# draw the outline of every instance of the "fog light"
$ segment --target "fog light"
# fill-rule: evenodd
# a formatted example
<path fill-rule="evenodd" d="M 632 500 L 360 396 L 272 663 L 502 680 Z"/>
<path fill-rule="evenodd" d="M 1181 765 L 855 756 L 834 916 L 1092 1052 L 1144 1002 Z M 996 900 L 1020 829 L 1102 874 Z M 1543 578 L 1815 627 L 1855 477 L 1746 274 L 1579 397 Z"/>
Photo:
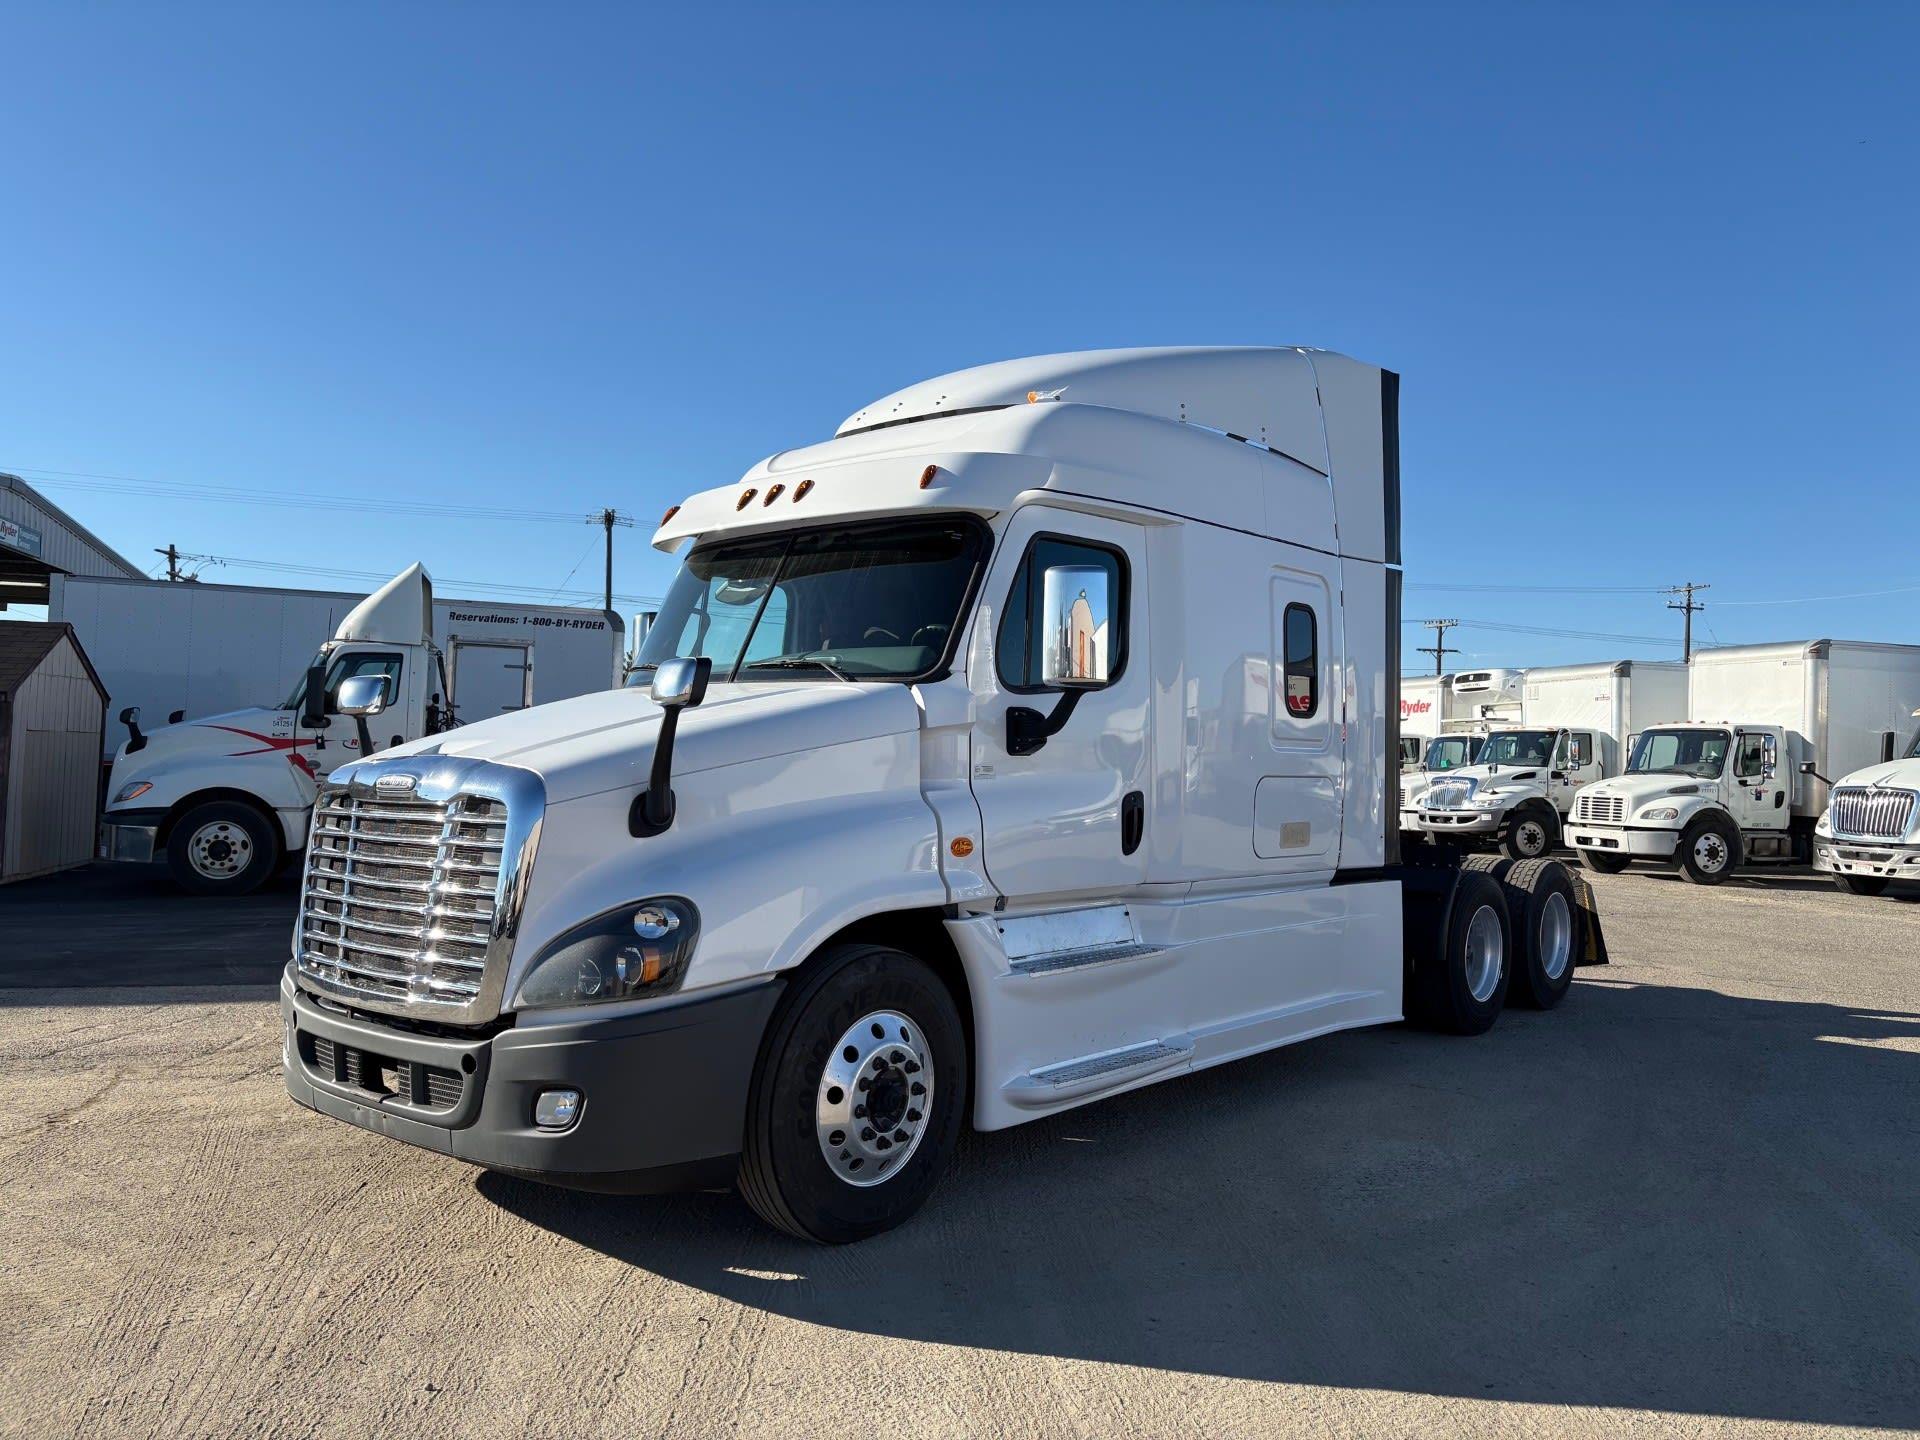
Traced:
<path fill-rule="evenodd" d="M 549 1130 L 563 1130 L 570 1127 L 577 1118 L 582 1097 L 579 1091 L 570 1089 L 544 1090 L 537 1096 L 534 1114 L 535 1123 L 539 1128 Z"/>

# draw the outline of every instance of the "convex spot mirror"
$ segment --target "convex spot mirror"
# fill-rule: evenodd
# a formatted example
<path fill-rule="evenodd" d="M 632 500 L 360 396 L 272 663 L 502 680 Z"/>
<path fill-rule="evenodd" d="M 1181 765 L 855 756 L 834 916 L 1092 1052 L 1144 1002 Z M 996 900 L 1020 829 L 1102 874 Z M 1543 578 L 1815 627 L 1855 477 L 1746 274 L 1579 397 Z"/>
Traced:
<path fill-rule="evenodd" d="M 662 663 L 656 670 L 650 685 L 650 698 L 663 708 L 672 709 L 696 706 L 703 702 L 711 672 L 711 659 L 676 658 Z"/>
<path fill-rule="evenodd" d="M 1098 689 L 1109 682 L 1112 641 L 1108 571 L 1096 566 L 1063 565 L 1050 567 L 1044 572 L 1042 590 L 1042 683 L 1050 689 Z"/>
<path fill-rule="evenodd" d="M 383 712 L 387 704 L 387 690 L 385 677 L 377 675 L 365 674 L 348 677 L 340 682 L 335 697 L 335 708 L 339 713 L 349 716 L 371 717 Z"/>

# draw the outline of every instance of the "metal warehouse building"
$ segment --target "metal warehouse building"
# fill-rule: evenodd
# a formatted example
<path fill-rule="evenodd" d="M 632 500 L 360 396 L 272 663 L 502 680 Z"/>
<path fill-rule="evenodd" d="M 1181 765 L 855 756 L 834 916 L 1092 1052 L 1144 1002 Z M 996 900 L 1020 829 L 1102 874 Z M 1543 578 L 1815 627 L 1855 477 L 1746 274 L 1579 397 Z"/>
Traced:
<path fill-rule="evenodd" d="M 49 577 L 54 573 L 143 579 L 143 573 L 16 475 L 0 473 L 0 612 L 10 604 L 43 605 L 49 602 Z"/>

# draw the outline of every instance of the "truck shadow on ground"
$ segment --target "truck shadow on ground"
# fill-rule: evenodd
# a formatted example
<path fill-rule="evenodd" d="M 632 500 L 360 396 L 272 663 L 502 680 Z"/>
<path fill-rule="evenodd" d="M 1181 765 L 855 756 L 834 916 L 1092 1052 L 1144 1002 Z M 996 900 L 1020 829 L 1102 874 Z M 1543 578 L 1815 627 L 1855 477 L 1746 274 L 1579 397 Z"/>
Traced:
<path fill-rule="evenodd" d="M 852 1248 L 812 1248 L 767 1231 L 732 1195 L 627 1200 L 570 1193 L 487 1173 L 475 1181 L 484 1196 L 531 1223 L 686 1286 L 801 1321 L 889 1337 L 1228 1377 L 1540 1403 L 1621 1406 L 1850 1425 L 1920 1425 L 1920 1066 L 1920 1017 L 1585 978 L 1556 1014 L 1508 1013 L 1488 1037 L 1465 1041 L 1399 1028 L 1339 1036 L 1210 1071 L 1007 1132 L 969 1137 L 933 1202 L 904 1228 Z M 634 1097 L 636 1116 L 671 1097 Z"/>
<path fill-rule="evenodd" d="M 1874 899 L 1911 902 L 1920 901 L 1920 884 L 1901 881 L 1890 884 L 1882 897 L 1846 897 L 1830 876 L 1803 869 L 1777 870 L 1757 869 L 1737 872 L 1719 883 L 1718 888 L 1724 890 L 1755 890 L 1773 892 L 1833 894 L 1848 899 L 1850 903 L 1870 904 Z M 1635 880 L 1648 879 L 1672 885 L 1694 886 L 1679 870 L 1635 867 L 1627 873 Z"/>

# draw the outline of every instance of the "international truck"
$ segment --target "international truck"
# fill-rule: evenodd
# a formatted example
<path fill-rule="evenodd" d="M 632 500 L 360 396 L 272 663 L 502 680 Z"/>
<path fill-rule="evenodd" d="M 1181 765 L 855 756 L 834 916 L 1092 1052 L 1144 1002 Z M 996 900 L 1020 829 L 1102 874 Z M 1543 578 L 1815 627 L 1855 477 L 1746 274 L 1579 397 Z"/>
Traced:
<path fill-rule="evenodd" d="M 1687 714 L 1688 671 L 1681 663 L 1621 660 L 1560 667 L 1538 667 L 1525 671 L 1517 724 L 1494 727 L 1477 748 L 1473 764 L 1438 777 L 1414 796 L 1403 824 L 1431 838 L 1477 846 L 1495 845 L 1516 859 L 1538 858 L 1559 845 L 1575 796 L 1583 785 L 1620 772 L 1629 738 L 1644 727 Z"/>
<path fill-rule="evenodd" d="M 900 1223 L 926 1200 L 966 1124 L 991 1132 L 1313 1036 L 1412 1017 L 1460 1034 L 1485 1030 L 1507 1002 L 1551 1007 L 1566 993 L 1575 962 L 1604 958 L 1586 891 L 1556 862 L 1482 874 L 1441 855 L 1401 851 L 1395 813 L 1400 615 L 1398 378 L 1324 350 L 1223 348 L 1087 352 L 996 363 L 915 385 L 857 410 L 830 440 L 786 450 L 668 510 L 652 542 L 683 559 L 628 685 L 419 740 L 334 771 L 320 788 L 282 1001 L 286 1088 L 327 1116 L 493 1169 L 587 1190 L 632 1191 L 733 1184 L 770 1224 L 812 1241 L 849 1242 Z M 354 679 L 339 708 L 377 724 L 382 697 Z"/>
<path fill-rule="evenodd" d="M 1465 672 L 1461 674 L 1403 679 L 1402 724 L 1420 734 L 1410 754 L 1403 734 L 1399 807 L 1404 828 L 1413 829 L 1412 817 L 1420 797 L 1438 776 L 1471 763 L 1480 743 L 1497 722 L 1517 718 L 1523 671 L 1502 669 Z"/>
<path fill-rule="evenodd" d="M 1920 646 L 1823 640 L 1705 649 L 1691 659 L 1689 721 L 1646 728 L 1634 744 L 1624 774 L 1581 790 L 1567 837 L 1588 867 L 1617 873 L 1636 860 L 1676 864 L 1693 883 L 1718 884 L 1746 865 L 1818 861 L 1813 838 L 1830 789 L 1829 776 L 1855 771 L 1888 757 L 1920 703 Z"/>
<path fill-rule="evenodd" d="M 1880 895 L 1895 880 L 1920 882 L 1920 726 L 1914 726 L 1895 759 L 1895 736 L 1883 731 L 1883 758 L 1873 765 L 1847 773 L 1835 782 L 1814 832 L 1814 867 L 1832 876 L 1840 889 L 1861 896 Z M 1920 722 L 1920 708 L 1910 718 Z"/>
<path fill-rule="evenodd" d="M 338 767 L 371 751 L 567 696 L 612 689 L 619 681 L 623 626 L 611 612 L 434 598 L 430 576 L 416 563 L 366 597 L 157 582 L 55 578 L 58 611 L 80 629 L 115 702 L 125 733 L 113 755 L 101 825 L 100 855 L 112 861 L 165 864 L 175 881 L 189 891 L 210 895 L 249 893 L 298 857 L 305 843 L 317 783 Z M 378 676 L 387 701 L 377 733 L 336 707 L 339 686 L 355 675 Z M 231 703 L 244 695 L 251 703 L 187 719 L 186 703 Z M 143 698 L 185 701 L 157 725 Z"/>

